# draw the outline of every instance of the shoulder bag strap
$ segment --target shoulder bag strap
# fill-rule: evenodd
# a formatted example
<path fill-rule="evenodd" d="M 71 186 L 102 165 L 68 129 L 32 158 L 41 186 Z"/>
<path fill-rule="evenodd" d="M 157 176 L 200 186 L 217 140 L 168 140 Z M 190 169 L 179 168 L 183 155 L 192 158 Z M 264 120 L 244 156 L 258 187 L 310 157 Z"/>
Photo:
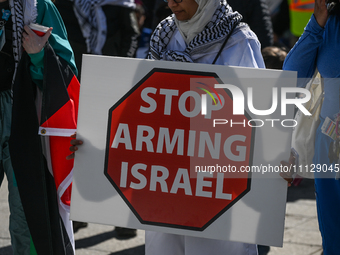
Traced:
<path fill-rule="evenodd" d="M 234 30 L 234 29 L 236 26 L 232 28 L 230 32 L 227 36 L 221 47 L 214 60 L 212 63 L 213 64 L 215 64 L 220 55 L 224 48 L 228 40 L 232 34 Z"/>

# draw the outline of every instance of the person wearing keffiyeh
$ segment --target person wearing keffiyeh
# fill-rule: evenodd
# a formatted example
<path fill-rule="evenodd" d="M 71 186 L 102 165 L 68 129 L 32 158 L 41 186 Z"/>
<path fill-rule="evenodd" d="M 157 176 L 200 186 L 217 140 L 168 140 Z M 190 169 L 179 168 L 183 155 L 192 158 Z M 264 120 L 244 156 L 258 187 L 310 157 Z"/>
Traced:
<path fill-rule="evenodd" d="M 174 14 L 163 20 L 156 28 L 151 38 L 148 59 L 189 62 L 211 64 L 228 36 L 231 32 L 231 35 L 221 54 L 215 64 L 224 65 L 254 67 L 264 68 L 264 63 L 261 55 L 260 44 L 256 36 L 245 23 L 241 23 L 242 16 L 238 13 L 233 11 L 226 1 L 215 0 L 211 1 L 203 0 L 183 0 L 180 4 L 173 1 L 168 1 L 170 9 L 174 12 L 183 12 L 181 6 L 188 2 L 192 2 L 198 5 L 197 11 L 190 20 L 181 20 Z"/>
<path fill-rule="evenodd" d="M 31 119 L 27 116 L 23 116 L 24 126 L 15 127 L 24 135 L 32 123 L 38 127 L 37 115 L 39 115 L 34 106 L 34 99 L 38 103 L 37 96 L 45 85 L 46 77 L 46 55 L 52 55 L 64 62 L 73 73 L 77 74 L 73 53 L 67 39 L 67 34 L 61 18 L 56 8 L 50 0 L 0 0 L 0 8 L 1 14 L 0 18 L 0 103 L 0 186 L 5 174 L 8 180 L 10 217 L 10 225 L 9 229 L 11 237 L 12 248 L 15 255 L 42 254 L 57 254 L 57 245 L 66 252 L 58 254 L 74 254 L 74 243 L 73 236 L 67 238 L 63 236 L 63 244 L 54 245 L 53 236 L 55 231 L 48 228 L 53 224 L 51 220 L 48 224 L 39 216 L 42 201 L 32 193 L 31 186 L 25 186 L 25 184 L 36 186 L 36 181 L 27 161 L 11 145 L 13 131 L 14 105 L 20 105 L 24 108 L 30 107 L 16 98 L 15 88 L 30 88 L 35 94 L 29 99 L 33 104 L 35 119 Z M 39 37 L 29 27 L 29 23 L 36 23 L 49 28 L 43 37 Z M 56 216 L 57 220 L 55 225 L 59 225 L 59 214 L 47 207 L 42 207 L 47 211 L 43 212 L 50 217 Z M 26 144 L 21 140 L 15 144 L 20 147 L 27 147 L 34 151 L 33 145 Z M 49 201 L 58 212 L 57 199 Z M 19 164 L 24 165 L 24 169 L 14 167 Z M 31 178 L 22 177 L 20 171 L 29 177 Z M 42 186 L 47 187 L 47 183 L 38 183 Z M 34 135 L 39 136 L 37 128 Z M 29 94 L 24 93 L 24 97 L 28 98 Z M 47 236 L 42 229 L 47 229 Z M 41 194 L 45 199 L 47 194 Z M 48 194 L 51 190 L 45 190 Z M 45 250 L 53 251 L 47 253 Z"/>
<path fill-rule="evenodd" d="M 238 12 L 233 12 L 232 8 L 228 5 L 226 0 L 168 0 L 168 6 L 174 14 L 160 22 L 153 33 L 150 44 L 150 51 L 148 55 L 149 59 L 168 61 L 178 61 L 183 62 L 212 64 L 264 68 L 264 62 L 262 57 L 260 44 L 256 36 L 245 23 L 241 23 L 242 16 Z M 151 255 L 156 255 L 160 254 L 165 255 L 202 255 L 218 255 L 222 254 L 227 255 L 257 255 L 257 250 L 256 245 L 234 242 L 170 234 L 150 231 L 146 231 L 145 243 L 146 254 Z M 220 48 L 223 49 L 219 55 Z"/>
<path fill-rule="evenodd" d="M 138 45 L 138 40 L 140 33 L 137 18 L 135 13 L 136 5 L 134 0 L 56 0 L 55 3 L 65 23 L 69 36 L 69 40 L 75 54 L 76 65 L 79 69 L 79 78 L 81 73 L 82 58 L 82 54 L 91 54 L 135 58 Z"/>

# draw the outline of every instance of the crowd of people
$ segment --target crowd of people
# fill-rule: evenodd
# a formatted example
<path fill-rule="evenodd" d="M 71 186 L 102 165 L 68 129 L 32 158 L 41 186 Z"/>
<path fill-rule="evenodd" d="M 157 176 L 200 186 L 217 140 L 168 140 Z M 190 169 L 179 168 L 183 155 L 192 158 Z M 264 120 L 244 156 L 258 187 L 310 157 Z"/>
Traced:
<path fill-rule="evenodd" d="M 335 144 L 339 143 L 340 133 L 334 139 L 326 135 L 321 127 L 327 117 L 339 124 L 340 114 L 340 86 L 335 80 L 340 74 L 337 64 L 340 58 L 336 57 L 340 26 L 340 1 L 316 0 L 164 0 L 57 0 L 53 3 L 49 0 L 0 0 L 0 61 L 1 71 L 0 110 L 0 130 L 1 145 L 0 184 L 6 174 L 9 189 L 10 223 L 9 229 L 14 254 L 74 254 L 75 250 L 71 224 L 67 214 L 60 215 L 67 192 L 60 194 L 56 192 L 46 153 L 46 142 L 38 136 L 42 115 L 37 109 L 41 111 L 43 94 L 51 85 L 46 83 L 47 78 L 57 69 L 62 77 L 69 77 L 70 71 L 81 81 L 82 54 L 92 54 L 169 61 L 290 70 L 297 71 L 299 78 L 311 78 L 317 68 L 324 80 L 324 101 L 320 115 L 321 123 L 316 136 L 314 163 L 335 167 L 340 156 L 330 158 L 329 154 Z M 262 250 L 253 244 L 224 241 L 146 231 L 146 255 L 229 254 L 236 255 L 267 254 Z M 340 227 L 340 180 L 335 176 L 315 176 L 315 184 L 319 226 L 322 237 L 324 255 L 335 255 L 339 253 Z M 39 179 L 38 191 L 50 198 L 41 205 L 46 225 L 43 230 L 36 223 L 36 216 L 32 215 L 32 207 L 41 203 L 28 198 L 31 191 L 24 183 L 28 175 L 22 169 L 26 162 L 19 164 L 21 155 L 16 148 L 22 137 L 18 133 L 22 107 L 29 109 L 27 102 L 34 107 L 26 121 L 32 123 L 32 132 L 28 134 L 27 142 L 35 141 L 38 151 L 31 154 L 28 160 L 34 161 Z M 72 160 L 82 141 L 70 137 L 72 154 L 64 160 Z M 33 22 L 47 27 L 43 35 L 39 36 L 29 27 Z M 136 230 L 116 227 L 116 232 L 131 238 L 136 235 Z M 74 228 L 86 227 L 86 223 L 79 222 Z M 50 67 L 50 57 L 56 61 L 56 66 Z M 62 73 L 64 69 L 58 69 L 58 64 L 68 70 L 67 74 Z M 294 179 L 289 175 L 284 177 L 289 183 Z M 290 159 L 286 164 L 294 164 L 294 160 Z M 301 88 L 307 84 L 298 83 Z"/>

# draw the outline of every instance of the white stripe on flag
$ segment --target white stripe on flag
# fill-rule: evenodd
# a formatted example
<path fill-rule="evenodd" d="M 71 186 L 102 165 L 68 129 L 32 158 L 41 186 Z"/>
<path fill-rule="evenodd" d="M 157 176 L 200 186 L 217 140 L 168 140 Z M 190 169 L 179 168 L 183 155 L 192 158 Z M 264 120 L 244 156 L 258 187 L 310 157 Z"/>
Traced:
<path fill-rule="evenodd" d="M 60 201 L 62 206 L 63 206 L 65 210 L 70 211 L 70 207 L 67 205 L 63 203 L 62 204 L 61 198 L 64 193 L 69 186 L 71 185 L 73 177 L 73 167 L 71 171 L 69 174 L 63 181 L 59 186 L 57 192 Z"/>
<path fill-rule="evenodd" d="M 69 137 L 76 132 L 76 129 L 69 129 L 53 128 L 49 128 L 41 127 L 40 125 L 39 129 L 38 134 L 42 136 L 56 136 L 65 137 Z"/>

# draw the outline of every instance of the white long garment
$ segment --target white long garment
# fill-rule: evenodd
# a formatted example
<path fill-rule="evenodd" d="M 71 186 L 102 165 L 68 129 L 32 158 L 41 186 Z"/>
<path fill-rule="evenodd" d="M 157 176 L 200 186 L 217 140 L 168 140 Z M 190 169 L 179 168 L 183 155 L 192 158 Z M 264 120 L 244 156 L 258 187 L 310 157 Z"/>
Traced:
<path fill-rule="evenodd" d="M 257 255 L 257 246 L 254 244 L 249 244 L 237 242 L 226 241 L 195 237 L 171 234 L 151 231 L 145 231 L 145 254 L 148 255 Z"/>
<path fill-rule="evenodd" d="M 150 231 L 146 231 L 145 240 L 145 247 L 146 255 L 257 255 L 257 246 L 254 244 L 248 244 L 244 243 L 210 239 L 157 232 Z M 265 68 L 264 62 L 261 53 L 261 47 L 256 35 L 251 31 L 247 25 L 241 25 L 234 30 L 216 63 L 220 65 L 239 66 L 259 68 Z M 211 64 L 215 58 L 221 47 L 221 42 L 214 45 L 204 52 L 192 52 L 191 57 L 195 63 L 200 63 Z M 171 38 L 167 48 L 169 50 L 184 51 L 187 46 L 180 32 L 176 30 Z"/>
<path fill-rule="evenodd" d="M 261 52 L 261 46 L 254 32 L 250 30 L 247 25 L 241 25 L 234 30 L 227 43 L 224 47 L 222 52 L 216 62 L 217 65 L 221 65 L 238 66 L 260 68 L 265 68 L 265 66 Z M 196 52 L 192 51 L 191 58 L 195 63 L 199 63 L 212 64 L 222 45 L 222 43 L 216 43 L 211 47 L 209 47 L 208 52 Z M 187 45 L 179 31 L 176 29 L 167 46 L 167 50 L 183 51 L 186 49 Z"/>

